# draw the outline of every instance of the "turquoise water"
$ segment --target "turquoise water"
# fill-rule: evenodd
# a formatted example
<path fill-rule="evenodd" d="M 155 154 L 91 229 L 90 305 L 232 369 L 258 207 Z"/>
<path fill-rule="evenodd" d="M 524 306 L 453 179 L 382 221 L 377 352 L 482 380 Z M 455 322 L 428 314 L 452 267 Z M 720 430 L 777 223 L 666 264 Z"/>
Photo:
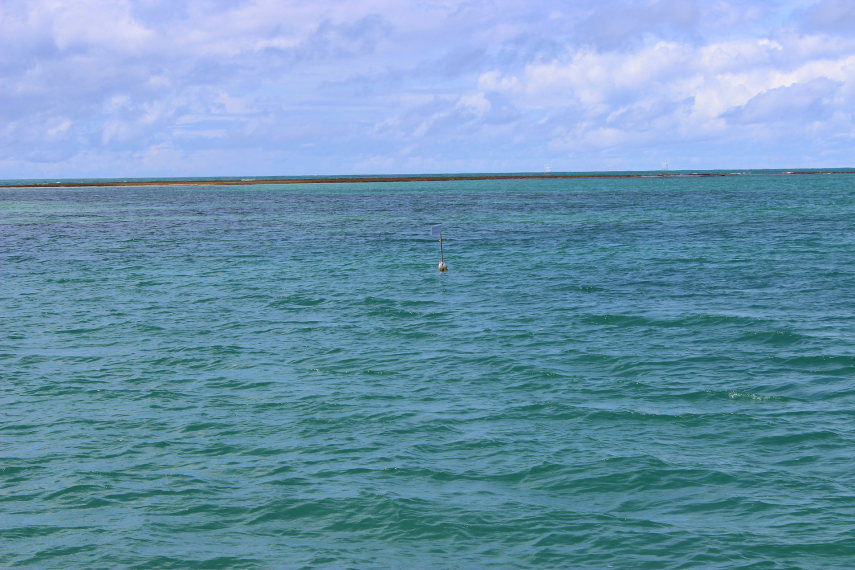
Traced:
<path fill-rule="evenodd" d="M 0 189 L 0 565 L 44 567 L 396 567 L 851 568 L 855 554 L 855 176 L 839 175 L 480 181 L 225 187 Z M 448 274 L 438 274 L 439 246 L 428 230 L 442 221 Z"/>

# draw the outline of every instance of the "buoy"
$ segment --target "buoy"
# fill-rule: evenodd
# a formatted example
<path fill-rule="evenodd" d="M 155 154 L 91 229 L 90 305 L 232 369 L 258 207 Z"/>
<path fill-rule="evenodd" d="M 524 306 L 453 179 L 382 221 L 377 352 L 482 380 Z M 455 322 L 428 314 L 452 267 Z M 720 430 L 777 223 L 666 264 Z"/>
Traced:
<path fill-rule="evenodd" d="M 439 236 L 440 247 L 441 255 L 441 259 L 438 265 L 438 272 L 448 272 L 448 268 L 444 260 L 442 234 L 441 228 L 443 224 L 436 224 L 431 227 L 431 236 Z"/>

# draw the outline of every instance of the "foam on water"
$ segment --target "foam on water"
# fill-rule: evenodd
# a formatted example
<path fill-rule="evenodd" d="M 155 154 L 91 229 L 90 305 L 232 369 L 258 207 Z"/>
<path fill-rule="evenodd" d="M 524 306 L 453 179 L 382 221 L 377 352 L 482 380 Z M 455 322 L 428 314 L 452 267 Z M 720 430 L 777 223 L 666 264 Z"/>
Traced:
<path fill-rule="evenodd" d="M 230 187 L 27 189 L 0 188 L 0 380 L 0 564 L 45 567 L 90 566 L 259 567 L 282 566 L 417 567 L 541 566 L 568 567 L 850 567 L 855 555 L 855 476 L 850 466 L 855 434 L 855 268 L 855 192 L 847 175 L 707 178 L 473 181 Z M 428 227 L 441 220 L 449 274 L 437 274 L 438 246 Z"/>

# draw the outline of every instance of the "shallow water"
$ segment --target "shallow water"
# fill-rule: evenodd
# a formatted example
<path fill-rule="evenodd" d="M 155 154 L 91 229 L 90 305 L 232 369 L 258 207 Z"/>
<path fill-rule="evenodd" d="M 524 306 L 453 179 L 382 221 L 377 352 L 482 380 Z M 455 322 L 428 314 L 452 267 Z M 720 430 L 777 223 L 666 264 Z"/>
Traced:
<path fill-rule="evenodd" d="M 855 178 L 845 175 L 476 181 L 226 187 L 0 189 L 0 565 L 212 567 L 665 567 L 850 568 L 855 560 L 855 224 Z M 429 234 L 430 223 L 442 222 L 448 274 L 438 274 L 439 244 Z"/>

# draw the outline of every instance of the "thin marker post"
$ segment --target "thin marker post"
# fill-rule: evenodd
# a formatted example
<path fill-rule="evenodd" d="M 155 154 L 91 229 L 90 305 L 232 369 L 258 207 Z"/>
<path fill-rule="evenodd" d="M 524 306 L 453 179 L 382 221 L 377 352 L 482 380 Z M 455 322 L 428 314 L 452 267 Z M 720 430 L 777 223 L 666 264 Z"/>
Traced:
<path fill-rule="evenodd" d="M 441 253 L 441 259 L 438 265 L 438 272 L 446 272 L 448 269 L 446 264 L 444 261 L 444 257 L 442 239 L 442 224 L 436 224 L 431 227 L 431 235 L 434 236 L 438 235 L 439 237 Z"/>

